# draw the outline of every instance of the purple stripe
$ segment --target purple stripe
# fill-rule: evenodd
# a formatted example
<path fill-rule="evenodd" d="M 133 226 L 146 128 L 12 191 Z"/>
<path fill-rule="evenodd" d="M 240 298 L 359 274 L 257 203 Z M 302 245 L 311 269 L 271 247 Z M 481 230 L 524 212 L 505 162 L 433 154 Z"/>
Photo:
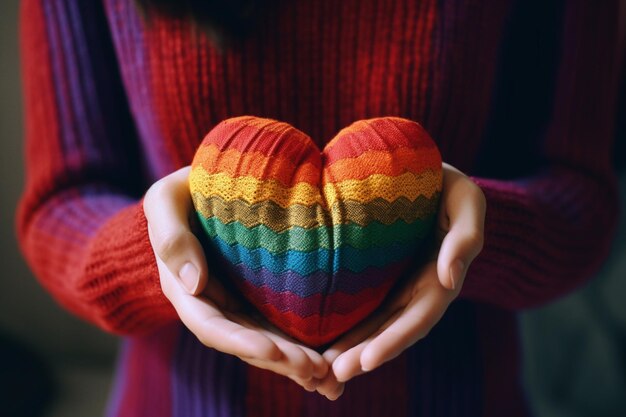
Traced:
<path fill-rule="evenodd" d="M 45 14 L 47 35 L 50 45 L 50 63 L 54 80 L 54 89 L 55 93 L 54 98 L 56 103 L 55 110 L 58 115 L 62 153 L 67 159 L 71 159 L 72 151 L 76 148 L 75 144 L 75 139 L 72 130 L 68 128 L 74 124 L 67 109 L 64 88 L 68 77 L 64 76 L 62 61 L 59 56 L 62 55 L 62 48 L 58 41 L 59 35 L 57 32 L 59 25 L 56 21 L 55 3 L 48 1 L 43 1 L 42 6 Z"/>
<path fill-rule="evenodd" d="M 171 172 L 175 169 L 168 151 L 164 146 L 165 142 L 162 131 L 156 118 L 157 112 L 151 81 L 151 69 L 149 65 L 149 48 L 144 34 L 148 32 L 132 2 L 116 0 L 106 0 L 107 17 L 110 24 L 117 56 L 120 63 L 122 76 L 129 98 L 131 110 L 138 129 L 143 151 L 148 159 L 144 167 L 149 170 L 148 174 L 152 180 L 158 179 Z"/>
<path fill-rule="evenodd" d="M 62 112 L 67 112 L 65 119 L 67 124 L 65 134 L 70 135 L 75 143 L 72 148 L 76 153 L 77 160 L 71 162 L 82 165 L 84 158 L 81 147 L 88 143 L 90 136 L 86 125 L 88 120 L 85 110 L 92 103 L 87 103 L 82 101 L 88 97 L 82 97 L 79 82 L 80 72 L 78 62 L 86 60 L 86 56 L 80 55 L 81 51 L 72 45 L 72 41 L 75 37 L 72 31 L 72 23 L 66 14 L 64 1 L 55 1 L 58 23 L 57 28 L 60 32 L 62 50 L 60 50 L 58 59 L 63 59 L 66 77 L 64 77 L 68 88 L 68 95 L 64 100 L 65 105 L 63 109 L 58 109 Z"/>
<path fill-rule="evenodd" d="M 186 330 L 182 330 L 172 367 L 173 417 L 244 417 L 245 390 L 246 382 L 246 365 L 236 357 L 218 352 L 201 344 L 195 336 Z"/>
<path fill-rule="evenodd" d="M 301 298 L 289 292 L 275 293 L 265 287 L 260 287 L 257 291 L 253 291 L 243 288 L 242 290 L 250 301 L 259 307 L 269 304 L 275 309 L 283 313 L 289 312 L 294 314 L 301 318 L 306 318 L 315 315 L 319 315 L 325 318 L 334 314 L 350 315 L 364 303 L 372 300 L 371 296 L 365 297 L 361 295 L 348 300 L 339 293 L 335 293 L 335 296 L 324 296 L 318 295 L 305 298 Z"/>
<path fill-rule="evenodd" d="M 86 35 L 83 30 L 82 24 L 83 20 L 90 21 L 94 24 L 93 20 L 80 15 L 75 1 L 66 1 L 58 2 L 59 10 L 63 10 L 59 14 L 59 21 L 62 31 L 65 63 L 67 72 L 74 75 L 68 77 L 70 85 L 70 93 L 69 98 L 72 104 L 72 112 L 74 116 L 74 132 L 80 139 L 78 143 L 81 147 L 80 152 L 80 160 L 81 164 L 87 163 L 86 159 L 97 159 L 102 157 L 100 148 L 108 143 L 102 136 L 95 133 L 103 131 L 102 119 L 97 127 L 93 116 L 103 114 L 99 104 L 99 98 L 93 83 L 96 78 L 96 74 L 91 67 L 90 57 L 88 51 Z"/>
<path fill-rule="evenodd" d="M 120 121 L 126 118 L 118 118 L 115 112 L 126 110 L 120 108 L 120 102 L 126 100 L 120 88 L 115 88 L 122 85 L 115 65 L 112 44 L 108 36 L 107 28 L 103 27 L 106 22 L 103 13 L 102 6 L 87 5 L 82 1 L 67 1 L 68 17 L 73 29 L 76 54 L 72 56 L 73 66 L 81 77 L 76 77 L 76 91 L 82 91 L 81 100 L 76 102 L 78 106 L 84 106 L 85 117 L 81 132 L 87 138 L 85 150 L 89 159 L 105 165 L 118 165 L 120 161 L 119 156 L 112 147 L 121 135 L 127 133 L 120 130 Z M 83 22 L 91 22 L 85 26 Z M 87 102 L 88 106 L 81 102 Z"/>
<path fill-rule="evenodd" d="M 77 0 L 56 0 L 42 3 L 45 15 L 49 46 L 51 73 L 54 80 L 54 110 L 58 116 L 59 128 L 58 139 L 64 161 L 66 180 L 75 181 L 77 176 L 83 175 L 80 179 L 86 182 L 100 176 L 113 184 L 120 182 L 129 189 L 139 181 L 134 173 L 139 165 L 135 153 L 134 133 L 127 110 L 125 94 L 119 77 L 116 59 L 101 5 L 87 5 Z"/>
<path fill-rule="evenodd" d="M 112 195 L 106 187 L 97 185 L 81 187 L 80 193 L 82 197 L 85 197 L 82 202 L 84 205 L 84 209 L 88 210 L 91 216 L 108 218 L 126 207 L 137 202 L 133 199 L 122 195 Z M 101 222 L 95 221 L 99 223 L 101 226 Z"/>
<path fill-rule="evenodd" d="M 275 293 L 290 292 L 299 297 L 307 297 L 321 293 L 331 294 L 338 292 L 349 294 L 355 294 L 367 288 L 375 288 L 380 286 L 392 276 L 399 276 L 407 267 L 407 262 L 403 261 L 388 265 L 383 268 L 371 267 L 357 273 L 342 269 L 335 274 L 329 288 L 329 274 L 320 270 L 308 275 L 302 275 L 290 270 L 277 274 L 264 268 L 254 270 L 241 263 L 230 268 L 237 270 L 235 274 L 242 278 L 248 283 L 256 287 L 266 286 Z"/>
<path fill-rule="evenodd" d="M 93 7 L 81 11 L 77 0 L 60 0 L 50 4 L 56 9 L 48 9 L 56 17 L 55 28 L 60 38 L 60 43 L 53 43 L 53 61 L 59 61 L 54 71 L 64 75 L 66 89 L 58 90 L 59 99 L 64 105 L 57 110 L 63 114 L 62 135 L 66 136 L 66 147 L 73 151 L 68 157 L 71 165 L 82 166 L 88 162 L 100 164 L 104 161 L 118 165 L 118 156 L 114 157 L 110 144 L 119 132 L 108 133 L 114 138 L 107 138 L 107 125 L 102 116 L 108 113 L 102 107 L 102 98 L 96 88 L 96 82 L 111 83 L 110 74 L 104 73 L 104 68 L 113 68 L 110 62 L 97 62 L 98 57 L 101 61 L 106 60 L 106 46 L 101 43 L 102 38 L 98 32 L 100 22 L 95 14 L 99 11 Z M 84 21 L 90 22 L 89 33 L 85 33 Z M 90 48 L 97 48 L 98 53 L 90 56 Z M 109 85 L 108 90 L 117 91 Z"/>
<path fill-rule="evenodd" d="M 60 193 L 50 200 L 50 211 L 47 216 L 45 221 L 52 221 L 56 224 L 62 225 L 69 229 L 72 229 L 78 232 L 86 238 L 92 236 L 102 224 L 102 220 L 110 217 L 136 201 L 122 195 L 111 195 L 109 190 L 103 187 L 89 185 L 78 189 L 74 189 Z M 77 235 L 73 239 L 78 239 Z"/>
<path fill-rule="evenodd" d="M 122 398 L 127 389 L 127 385 L 128 379 L 126 373 L 128 366 L 129 341 L 126 339 L 122 339 L 118 353 L 115 369 L 116 370 L 111 392 L 107 405 L 105 415 L 107 417 L 116 417 L 122 415 L 120 407 Z"/>
<path fill-rule="evenodd" d="M 172 365 L 174 341 L 180 332 L 178 323 L 162 328 L 155 332 L 144 336 L 125 339 L 118 360 L 118 365 L 114 389 L 107 408 L 107 417 L 143 416 L 160 417 L 171 417 L 171 411 L 170 370 Z"/>

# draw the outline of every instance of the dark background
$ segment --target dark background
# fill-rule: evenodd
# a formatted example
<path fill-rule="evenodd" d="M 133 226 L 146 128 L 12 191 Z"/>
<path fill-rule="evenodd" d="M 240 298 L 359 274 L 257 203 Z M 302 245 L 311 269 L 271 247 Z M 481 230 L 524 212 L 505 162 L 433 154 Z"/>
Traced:
<path fill-rule="evenodd" d="M 30 273 L 18 249 L 14 229 L 14 213 L 23 182 L 23 164 L 22 147 L 23 135 L 21 90 L 19 69 L 18 0 L 0 0 L 0 296 L 0 417 L 22 417 L 17 409 L 18 405 L 24 410 L 34 410 L 49 397 L 53 407 L 43 416 L 50 417 L 90 417 L 102 415 L 108 394 L 117 343 L 114 338 L 78 320 L 57 306 Z M 33 350 L 41 359 L 42 365 L 27 353 Z M 51 395 L 45 395 L 49 387 L 56 388 Z M 24 345 L 14 346 L 15 340 Z"/>
<path fill-rule="evenodd" d="M 0 246 L 1 250 L 0 297 L 0 416 L 19 417 L 17 406 L 34 411 L 41 404 L 48 404 L 44 417 L 98 416 L 103 414 L 112 376 L 112 370 L 117 343 L 116 339 L 78 320 L 59 308 L 38 284 L 27 268 L 17 248 L 13 223 L 15 208 L 23 181 L 22 132 L 22 115 L 17 28 L 18 0 L 1 0 L 0 5 Z M 612 255 L 600 274 L 584 288 L 555 303 L 523 314 L 521 318 L 525 352 L 525 381 L 537 417 L 579 417 L 626 416 L 626 222 L 623 215 Z M 622 109 L 618 120 L 620 127 L 618 159 L 626 162 L 625 123 L 626 110 Z M 622 207 L 626 207 L 626 176 L 622 169 L 621 180 Z"/>

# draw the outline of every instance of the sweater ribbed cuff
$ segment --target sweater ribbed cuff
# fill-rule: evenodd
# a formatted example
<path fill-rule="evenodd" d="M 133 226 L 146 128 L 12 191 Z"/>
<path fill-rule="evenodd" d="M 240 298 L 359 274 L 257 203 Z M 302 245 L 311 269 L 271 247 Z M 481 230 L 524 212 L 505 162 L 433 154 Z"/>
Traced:
<path fill-rule="evenodd" d="M 111 218 L 97 231 L 97 235 L 92 239 L 89 252 L 90 260 L 85 267 L 85 274 L 80 285 L 84 299 L 93 304 L 99 313 L 96 319 L 99 325 L 109 331 L 120 333 L 146 332 L 177 319 L 177 314 L 161 290 L 155 258 L 148 236 L 146 219 L 143 212 L 142 200 L 123 209 Z"/>

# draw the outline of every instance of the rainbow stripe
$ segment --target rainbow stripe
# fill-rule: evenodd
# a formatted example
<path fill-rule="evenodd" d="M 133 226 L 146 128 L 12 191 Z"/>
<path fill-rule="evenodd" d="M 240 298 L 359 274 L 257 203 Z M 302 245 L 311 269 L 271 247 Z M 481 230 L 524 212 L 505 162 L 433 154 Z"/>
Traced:
<path fill-rule="evenodd" d="M 286 123 L 249 116 L 227 119 L 215 127 L 202 142 L 193 161 L 189 182 L 194 205 L 211 245 L 222 257 L 232 278 L 245 297 L 270 321 L 288 334 L 312 346 L 319 346 L 329 342 L 348 330 L 378 307 L 391 287 L 408 269 L 432 227 L 442 183 L 441 158 L 437 147 L 420 125 L 410 120 L 388 117 L 358 121 L 338 133 L 322 152 L 307 135 Z"/>

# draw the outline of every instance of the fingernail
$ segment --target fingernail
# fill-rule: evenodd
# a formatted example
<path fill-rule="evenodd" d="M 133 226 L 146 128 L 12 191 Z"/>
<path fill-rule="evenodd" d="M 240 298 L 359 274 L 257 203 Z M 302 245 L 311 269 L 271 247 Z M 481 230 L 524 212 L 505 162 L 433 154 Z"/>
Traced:
<path fill-rule="evenodd" d="M 464 262 L 457 258 L 452 264 L 450 268 L 450 278 L 453 291 L 454 290 L 463 277 L 465 266 Z"/>
<path fill-rule="evenodd" d="M 335 392 L 331 394 L 327 395 L 325 395 L 327 399 L 331 401 L 335 401 L 343 394 L 345 387 L 345 385 L 341 385 L 341 387 Z"/>
<path fill-rule="evenodd" d="M 195 291 L 198 284 L 199 278 L 199 273 L 196 267 L 192 263 L 186 262 L 179 272 L 179 276 L 184 286 L 189 293 L 193 294 Z"/>
<path fill-rule="evenodd" d="M 340 388 L 335 394 L 334 400 L 336 400 L 343 395 L 345 387 L 345 386 L 343 383 L 340 387 Z"/>

